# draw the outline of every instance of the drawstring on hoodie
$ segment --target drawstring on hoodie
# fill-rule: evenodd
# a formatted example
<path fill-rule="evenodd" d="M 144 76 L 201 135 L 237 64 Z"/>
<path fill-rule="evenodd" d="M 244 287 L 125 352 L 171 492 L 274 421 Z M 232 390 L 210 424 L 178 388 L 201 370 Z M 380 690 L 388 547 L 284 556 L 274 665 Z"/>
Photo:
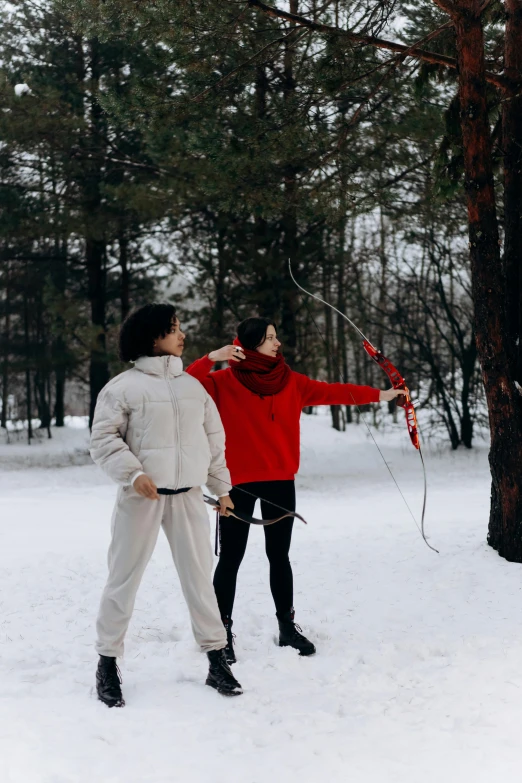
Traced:
<path fill-rule="evenodd" d="M 221 544 L 221 539 L 220 516 L 220 511 L 216 509 L 215 532 L 215 546 L 214 551 L 216 556 L 219 556 L 220 552 Z"/>
<path fill-rule="evenodd" d="M 270 408 L 269 415 L 272 421 L 275 421 L 274 406 L 274 401 L 275 395 L 267 395 L 270 396 L 271 402 Z M 260 394 L 258 395 L 261 400 L 265 400 L 265 395 Z"/>

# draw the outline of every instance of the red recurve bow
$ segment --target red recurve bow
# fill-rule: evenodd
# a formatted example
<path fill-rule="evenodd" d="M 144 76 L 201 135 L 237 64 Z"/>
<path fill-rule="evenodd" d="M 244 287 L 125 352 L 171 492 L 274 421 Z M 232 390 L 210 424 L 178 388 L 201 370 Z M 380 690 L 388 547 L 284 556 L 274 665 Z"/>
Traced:
<path fill-rule="evenodd" d="M 408 509 L 426 544 L 434 552 L 439 552 L 427 540 L 425 535 L 424 524 L 427 495 L 427 483 L 425 466 L 419 438 L 419 429 L 414 407 L 405 380 L 390 360 L 385 357 L 381 351 L 377 349 L 349 317 L 321 297 L 306 290 L 297 282 L 292 272 L 291 263 L 289 258 L 289 271 L 291 278 L 297 287 L 304 293 L 329 307 L 346 320 L 362 339 L 362 345 L 367 353 L 381 368 L 385 372 L 394 388 L 406 390 L 406 394 L 396 400 L 397 404 L 404 409 L 409 436 L 414 447 L 418 450 L 422 465 L 424 481 L 424 494 L 420 527 L 380 449 L 381 456 Z M 372 438 L 378 449 L 377 444 L 366 422 L 365 423 Z"/>

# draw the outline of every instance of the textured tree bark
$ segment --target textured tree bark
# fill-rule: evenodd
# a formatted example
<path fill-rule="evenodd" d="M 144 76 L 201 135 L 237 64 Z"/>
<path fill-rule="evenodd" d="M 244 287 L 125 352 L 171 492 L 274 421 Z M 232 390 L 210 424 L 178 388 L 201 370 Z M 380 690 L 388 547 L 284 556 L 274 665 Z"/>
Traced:
<path fill-rule="evenodd" d="M 522 386 L 522 91 L 512 96 L 507 96 L 503 102 L 502 121 L 502 139 L 504 178 L 504 203 L 505 225 L 504 266 L 506 278 L 508 332 L 512 357 L 512 372 L 518 383 Z M 505 0 L 506 16 L 504 70 L 506 76 L 515 82 L 522 77 L 522 0 Z"/>
<path fill-rule="evenodd" d="M 472 379 L 475 373 L 476 351 L 476 342 L 473 335 L 471 344 L 466 348 L 462 348 L 464 357 L 462 363 L 462 380 L 461 403 L 462 412 L 461 421 L 461 441 L 466 448 L 471 449 L 473 438 L 473 423 L 472 414 L 470 406 L 471 388 Z"/>
<path fill-rule="evenodd" d="M 487 106 L 483 30 L 479 16 L 475 13 L 479 6 L 476 0 L 460 2 L 459 11 L 454 17 L 458 51 L 460 116 L 463 140 L 475 324 L 478 351 L 488 403 L 491 437 L 491 446 L 489 458 L 492 477 L 492 490 L 488 542 L 506 559 L 522 563 L 522 409 L 510 370 L 510 349 L 507 328 L 505 283 L 501 262 L 492 165 L 492 146 Z"/>

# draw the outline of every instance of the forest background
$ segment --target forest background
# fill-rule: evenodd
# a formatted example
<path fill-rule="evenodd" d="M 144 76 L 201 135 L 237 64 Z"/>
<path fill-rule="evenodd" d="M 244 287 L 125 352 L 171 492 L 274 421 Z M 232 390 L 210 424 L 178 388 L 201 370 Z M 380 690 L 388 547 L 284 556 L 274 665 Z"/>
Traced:
<path fill-rule="evenodd" d="M 173 301 L 188 332 L 186 362 L 234 338 L 236 322 L 255 313 L 275 319 L 289 365 L 316 378 L 388 386 L 387 379 L 362 351 L 359 337 L 332 310 L 302 296 L 288 274 L 289 258 L 298 281 L 348 315 L 405 375 L 423 425 L 423 437 L 444 436 L 450 448 L 472 448 L 475 436 L 489 427 L 492 434 L 490 543 L 509 559 L 522 561 L 522 499 L 519 487 L 522 441 L 521 357 L 522 117 L 521 97 L 522 7 L 520 0 L 324 0 L 291 0 L 276 7 L 255 0 L 43 1 L 20 0 L 4 6 L 0 36 L 0 299 L 1 424 L 8 439 L 18 428 L 31 440 L 35 425 L 51 436 L 51 424 L 62 427 L 67 412 L 92 414 L 99 390 L 122 367 L 117 358 L 117 327 L 132 308 L 157 297 Z M 339 430 L 359 424 L 359 410 L 332 406 L 332 425 Z M 370 412 L 375 427 L 398 419 L 394 405 Z"/>

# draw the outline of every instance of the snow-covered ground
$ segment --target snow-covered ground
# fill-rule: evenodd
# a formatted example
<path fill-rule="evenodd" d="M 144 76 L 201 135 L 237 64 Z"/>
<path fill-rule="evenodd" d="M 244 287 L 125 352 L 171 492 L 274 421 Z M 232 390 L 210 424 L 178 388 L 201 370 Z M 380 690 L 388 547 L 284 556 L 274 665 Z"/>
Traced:
<path fill-rule="evenodd" d="M 38 429 L 40 423 L 37 419 L 32 422 L 33 430 L 33 437 L 29 447 L 27 443 L 27 430 L 22 428 L 28 422 L 19 422 L 17 428 L 0 429 L 0 471 L 43 466 L 47 468 L 68 467 L 66 466 L 93 464 L 88 452 L 87 417 L 66 417 L 66 428 L 53 428 L 51 440 L 49 439 L 47 431 Z M 30 477 L 29 484 L 34 481 Z"/>
<path fill-rule="evenodd" d="M 305 659 L 275 645 L 276 628 L 261 530 L 253 529 L 240 576 L 234 617 L 239 661 L 234 669 L 246 693 L 230 701 L 205 686 L 206 661 L 193 642 L 177 579 L 163 536 L 144 578 L 121 666 L 127 707 L 110 711 L 96 700 L 93 690 L 96 656 L 93 648 L 94 620 L 106 573 L 105 558 L 115 488 L 94 465 L 59 467 L 59 445 L 39 445 L 42 467 L 26 467 L 22 446 L 0 446 L 0 783 L 267 783 L 346 783 L 431 783 L 520 781 L 522 760 L 522 701 L 521 566 L 505 563 L 486 544 L 489 492 L 486 446 L 467 453 L 426 449 L 429 489 L 426 527 L 439 556 L 425 546 L 375 447 L 362 426 L 339 434 L 330 428 L 328 415 L 303 417 L 303 461 L 298 483 L 298 508 L 310 525 L 296 522 L 292 552 L 296 592 L 296 619 L 319 648 L 316 656 Z M 418 516 L 422 498 L 422 475 L 418 458 L 404 431 L 377 438 L 412 508 Z M 72 432 L 71 450 L 79 455 L 85 447 L 86 431 Z"/>

